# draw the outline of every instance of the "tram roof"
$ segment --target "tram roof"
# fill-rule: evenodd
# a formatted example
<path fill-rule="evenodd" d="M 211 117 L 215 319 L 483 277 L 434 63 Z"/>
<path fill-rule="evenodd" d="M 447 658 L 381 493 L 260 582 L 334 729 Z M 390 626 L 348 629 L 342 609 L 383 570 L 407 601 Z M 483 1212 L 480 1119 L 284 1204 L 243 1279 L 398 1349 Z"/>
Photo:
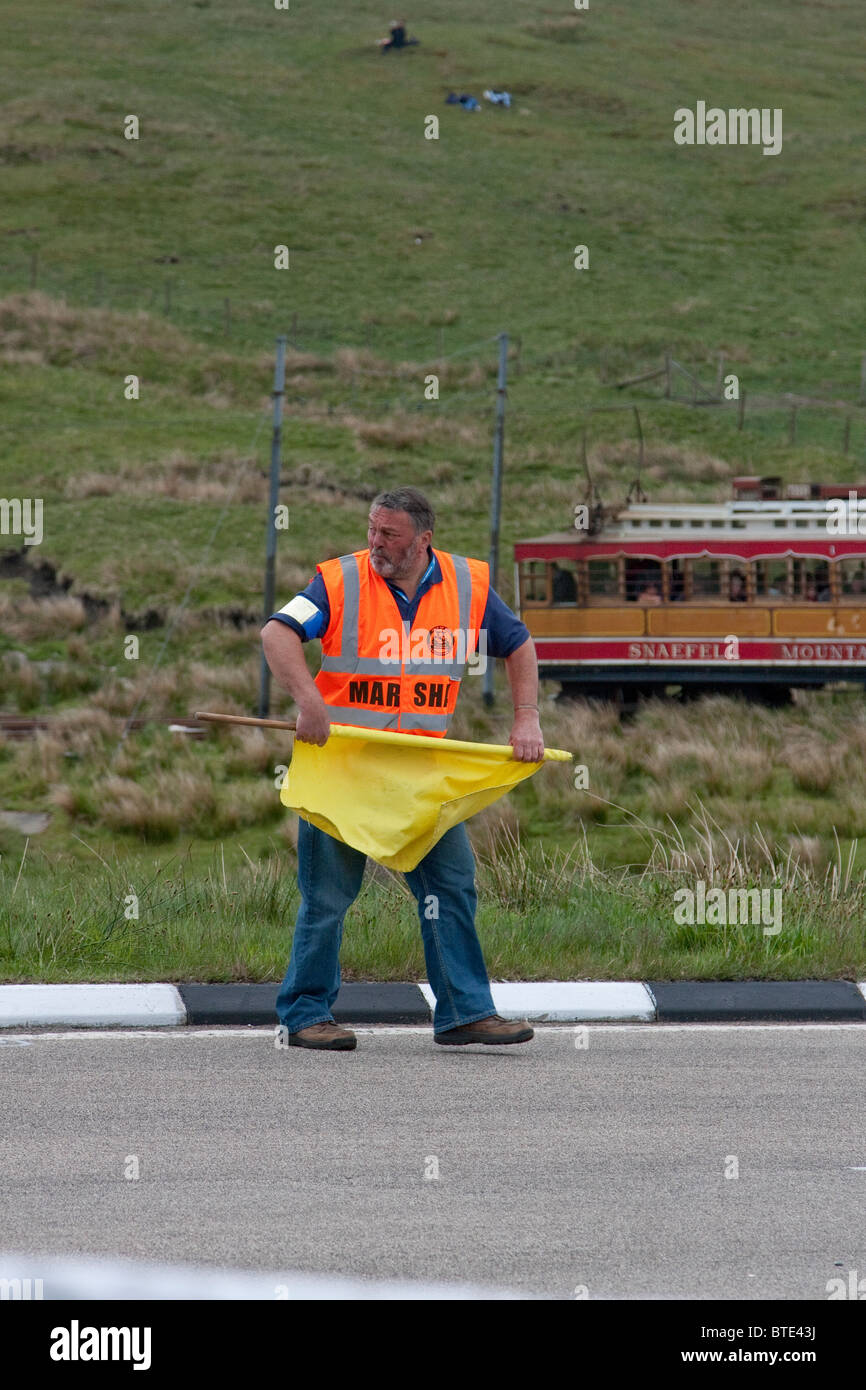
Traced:
<path fill-rule="evenodd" d="M 824 519 L 828 514 L 827 499 L 729 499 L 719 503 L 688 503 L 662 502 L 629 503 L 616 511 L 615 519 L 682 517 L 700 519 L 704 517 L 710 519 L 728 516 L 752 516 L 758 518 L 810 515 Z"/>
<path fill-rule="evenodd" d="M 731 500 L 720 503 L 633 503 L 606 518 L 601 534 L 623 537 L 644 529 L 681 531 L 686 524 L 692 531 L 700 529 L 746 531 L 753 534 L 777 534 L 779 530 L 814 531 L 826 536 L 829 513 L 826 501 L 817 499 L 800 500 L 785 499 L 781 500 Z"/>
<path fill-rule="evenodd" d="M 812 532 L 823 537 L 827 535 L 828 508 L 826 499 L 748 499 L 709 503 L 685 503 L 663 502 L 631 503 L 609 513 L 600 528 L 591 533 L 583 528 L 520 539 L 519 544 L 564 543 L 580 544 L 593 541 L 632 538 L 643 530 L 651 530 L 657 535 L 671 529 L 681 534 L 686 525 L 693 532 L 699 532 L 703 527 L 716 533 L 728 531 L 778 537 L 779 530 L 796 530 L 800 534 Z"/>
<path fill-rule="evenodd" d="M 550 533 L 540 536 L 522 538 L 517 542 L 522 545 L 529 544 L 554 543 L 569 543 L 580 542 L 583 538 L 583 534 L 575 530 L 562 532 Z"/>

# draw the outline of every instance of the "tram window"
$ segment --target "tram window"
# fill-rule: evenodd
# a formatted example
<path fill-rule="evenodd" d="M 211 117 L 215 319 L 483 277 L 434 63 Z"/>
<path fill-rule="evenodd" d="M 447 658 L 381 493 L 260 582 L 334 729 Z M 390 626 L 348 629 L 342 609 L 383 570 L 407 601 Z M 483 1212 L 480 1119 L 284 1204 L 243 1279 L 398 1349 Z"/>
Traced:
<path fill-rule="evenodd" d="M 716 560 L 701 558 L 689 561 L 691 572 L 691 590 L 693 599 L 723 598 L 722 581 L 721 562 Z"/>
<path fill-rule="evenodd" d="M 644 604 L 657 604 L 662 602 L 663 591 L 662 584 L 662 564 L 658 561 L 639 559 L 626 561 L 626 597 L 628 601 Z"/>
<path fill-rule="evenodd" d="M 826 562 L 820 562 L 807 566 L 806 561 L 794 561 L 797 572 L 797 594 L 808 602 L 826 602 L 831 600 L 831 593 L 828 566 Z"/>
<path fill-rule="evenodd" d="M 691 528 L 698 529 L 702 528 L 704 525 L 703 521 L 699 519 L 695 520 L 691 520 L 689 524 Z"/>
<path fill-rule="evenodd" d="M 560 560 L 553 563 L 552 568 L 552 601 L 554 606 L 576 606 L 578 597 L 577 575 L 575 561 Z"/>
<path fill-rule="evenodd" d="M 841 594 L 842 598 L 852 598 L 866 603 L 866 565 L 861 558 L 842 560 L 838 564 Z"/>
<path fill-rule="evenodd" d="M 608 600 L 615 600 L 619 598 L 619 565 L 616 559 L 599 558 L 587 560 L 588 585 L 588 602 Z"/>
<path fill-rule="evenodd" d="M 523 561 L 521 568 L 521 582 L 522 602 L 530 604 L 545 604 L 549 603 L 548 580 L 548 572 L 549 568 L 546 561 Z"/>
<path fill-rule="evenodd" d="M 763 598 L 789 599 L 793 596 L 790 590 L 787 559 L 782 558 L 775 560 L 759 561 L 755 562 L 756 590 L 757 596 Z"/>
<path fill-rule="evenodd" d="M 684 600 L 685 594 L 685 578 L 683 564 L 679 559 L 673 559 L 669 564 L 669 602 L 680 602 Z"/>

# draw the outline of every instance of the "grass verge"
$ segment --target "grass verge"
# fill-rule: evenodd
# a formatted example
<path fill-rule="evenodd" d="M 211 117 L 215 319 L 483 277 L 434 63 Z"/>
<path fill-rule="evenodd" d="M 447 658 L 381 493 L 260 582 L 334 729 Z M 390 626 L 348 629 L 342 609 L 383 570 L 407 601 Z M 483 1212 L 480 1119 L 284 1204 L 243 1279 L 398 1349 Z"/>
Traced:
<path fill-rule="evenodd" d="M 694 824 L 691 848 L 680 832 L 655 836 L 653 852 L 642 873 L 603 869 L 593 862 L 585 839 L 571 852 L 549 851 L 500 826 L 478 847 L 479 933 L 492 979 L 777 979 L 866 978 L 866 885 L 852 873 L 853 854 L 838 853 L 821 876 L 792 855 L 778 859 L 766 845 L 759 863 L 732 842 L 721 856 L 707 815 Z M 89 864 L 27 868 L 27 858 L 0 866 L 0 978 L 5 981 L 277 981 L 288 963 L 298 899 L 292 853 L 229 867 L 220 845 L 204 868 L 176 855 L 156 860 L 108 860 L 97 853 Z M 415 904 L 402 878 L 376 866 L 347 917 L 342 955 L 343 979 L 416 980 L 426 976 Z M 678 924 L 675 893 L 699 880 L 722 889 L 762 886 L 780 891 L 780 931 L 768 936 L 762 924 Z"/>

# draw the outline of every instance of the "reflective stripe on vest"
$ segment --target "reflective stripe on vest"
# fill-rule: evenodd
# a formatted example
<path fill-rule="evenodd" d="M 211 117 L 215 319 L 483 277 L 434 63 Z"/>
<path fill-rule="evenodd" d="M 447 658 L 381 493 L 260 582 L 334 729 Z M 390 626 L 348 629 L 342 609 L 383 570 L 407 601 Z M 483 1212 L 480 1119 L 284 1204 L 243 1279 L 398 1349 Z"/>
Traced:
<path fill-rule="evenodd" d="M 405 663 L 404 670 L 407 675 L 435 674 L 446 675 L 458 682 L 462 679 L 465 670 L 468 643 L 467 634 L 470 624 L 470 608 L 472 592 L 472 579 L 467 561 L 464 556 L 453 555 L 458 597 L 458 625 L 457 649 L 454 661 L 448 666 L 442 662 L 409 661 Z"/>
<path fill-rule="evenodd" d="M 360 578 L 356 555 L 339 556 L 344 586 L 344 605 L 340 656 L 323 656 L 321 669 L 326 672 L 373 675 L 394 678 L 399 672 L 400 662 L 358 657 Z M 466 666 L 472 586 L 471 574 L 465 557 L 453 554 L 459 606 L 457 648 L 453 662 L 433 661 L 407 661 L 403 667 L 404 675 L 430 674 L 446 676 L 459 682 L 462 678 Z"/>
<path fill-rule="evenodd" d="M 400 615 L 393 594 L 369 564 L 369 551 L 339 557 L 318 567 L 327 587 L 333 622 L 331 639 L 323 638 L 324 653 L 317 683 L 337 722 L 369 728 L 424 732 L 445 735 L 469 654 L 478 647 L 478 632 L 490 588 L 486 564 L 435 550 L 444 578 L 423 595 L 417 611 L 423 614 L 422 622 L 414 631 Z M 430 635 L 423 623 L 431 621 L 451 633 L 453 646 L 447 657 L 410 659 L 413 641 Z M 359 556 L 365 567 L 368 608 L 363 626 L 367 651 L 361 656 L 361 576 Z M 400 651 L 391 656 L 373 655 L 370 650 L 376 640 L 371 624 L 378 634 L 379 653 L 385 649 L 381 634 L 392 632 Z M 354 690 L 357 703 L 347 703 L 346 697 Z M 422 677 L 440 677 L 439 682 L 425 682 Z M 476 584 L 473 592 L 473 567 Z"/>
<path fill-rule="evenodd" d="M 399 731 L 400 711 L 396 710 L 390 712 L 384 711 L 360 709 L 354 706 L 329 706 L 335 716 L 333 722 L 366 728 Z M 434 733 L 447 731 L 450 715 L 429 715 L 412 713 L 411 718 L 414 730 Z M 409 717 L 404 713 L 404 719 Z"/>

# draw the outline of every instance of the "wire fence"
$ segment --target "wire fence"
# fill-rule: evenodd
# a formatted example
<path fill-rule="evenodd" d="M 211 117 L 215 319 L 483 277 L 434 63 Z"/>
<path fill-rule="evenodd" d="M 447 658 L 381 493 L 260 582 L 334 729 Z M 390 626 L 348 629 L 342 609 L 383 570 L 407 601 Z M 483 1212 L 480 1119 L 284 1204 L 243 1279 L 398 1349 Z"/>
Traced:
<path fill-rule="evenodd" d="M 0 259 L 0 296 L 36 289 L 78 307 L 100 307 L 125 312 L 142 310 L 165 319 L 207 341 L 240 348 L 261 347 L 283 333 L 294 352 L 332 357 L 337 350 L 351 346 L 387 361 L 411 362 L 419 376 L 411 385 L 396 369 L 390 382 L 360 354 L 339 404 L 351 411 L 388 415 L 394 413 L 437 414 L 494 409 L 497 334 L 462 343 L 456 341 L 457 322 L 415 324 L 380 322 L 371 314 L 354 324 L 288 311 L 270 301 L 201 290 L 169 267 L 149 284 L 113 276 L 101 269 L 58 270 L 32 249 Z M 529 348 L 544 337 L 543 325 L 523 325 L 509 336 L 509 415 L 513 422 L 539 420 L 566 412 L 578 421 L 596 413 L 637 408 L 646 416 L 702 411 L 721 417 L 730 428 L 750 436 L 755 446 L 810 446 L 866 461 L 866 354 L 861 354 L 859 388 L 852 388 L 850 399 L 827 400 L 792 392 L 771 395 L 750 390 L 741 379 L 734 400 L 726 397 L 723 384 L 737 368 L 718 352 L 712 365 L 687 367 L 670 353 L 625 377 L 622 348 L 590 348 L 575 342 Z M 450 384 L 431 400 L 425 395 L 424 375 L 463 358 L 482 364 L 485 379 L 477 385 Z M 326 390 L 314 395 L 292 392 L 286 405 L 322 404 Z M 587 394 L 587 375 L 595 379 Z M 324 407 L 333 414 L 334 402 Z"/>
<path fill-rule="evenodd" d="M 289 347 L 300 352 L 328 354 L 345 345 L 392 357 L 396 352 L 419 364 L 446 360 L 473 353 L 478 347 L 495 342 L 495 333 L 474 343 L 454 344 L 454 322 L 434 321 L 423 324 L 383 322 L 377 314 L 362 315 L 355 323 L 300 314 L 271 299 L 256 299 L 237 291 L 207 290 L 171 270 L 156 276 L 149 267 L 140 280 L 132 281 L 100 269 L 57 268 L 34 251 L 0 258 L 0 297 L 35 289 L 83 308 L 103 308 L 127 313 L 143 311 L 163 318 L 202 337 L 238 347 L 272 342 L 276 335 L 285 334 Z M 212 269 L 215 280 L 220 271 Z"/>

